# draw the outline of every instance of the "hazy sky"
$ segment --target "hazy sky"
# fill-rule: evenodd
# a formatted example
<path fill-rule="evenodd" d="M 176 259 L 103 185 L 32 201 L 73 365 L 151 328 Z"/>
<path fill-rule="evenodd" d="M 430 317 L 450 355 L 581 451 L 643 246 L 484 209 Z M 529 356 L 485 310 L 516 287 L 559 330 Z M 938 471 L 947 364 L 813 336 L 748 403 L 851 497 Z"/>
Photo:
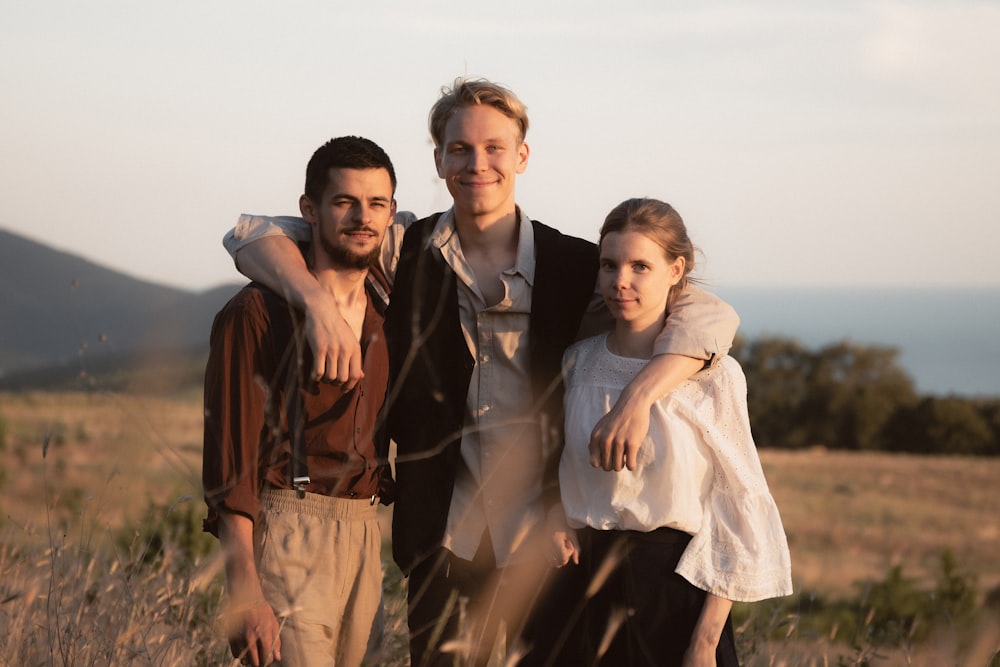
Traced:
<path fill-rule="evenodd" d="M 490 78 L 512 87 L 529 107 L 531 160 L 517 187 L 519 202 L 532 217 L 591 239 L 609 208 L 629 196 L 656 196 L 676 205 L 705 254 L 700 273 L 719 286 L 1000 284 L 1000 3 L 957 0 L 882 2 L 673 2 L 511 1 L 500 3 L 377 1 L 252 2 L 248 1 L 93 2 L 2 0 L 0 15 L 0 226 L 142 278 L 199 290 L 238 278 L 219 241 L 240 212 L 295 214 L 307 158 L 332 135 L 363 134 L 383 145 L 397 164 L 400 206 L 422 215 L 447 207 L 448 195 L 434 173 L 425 116 L 443 86 L 460 74 Z"/>

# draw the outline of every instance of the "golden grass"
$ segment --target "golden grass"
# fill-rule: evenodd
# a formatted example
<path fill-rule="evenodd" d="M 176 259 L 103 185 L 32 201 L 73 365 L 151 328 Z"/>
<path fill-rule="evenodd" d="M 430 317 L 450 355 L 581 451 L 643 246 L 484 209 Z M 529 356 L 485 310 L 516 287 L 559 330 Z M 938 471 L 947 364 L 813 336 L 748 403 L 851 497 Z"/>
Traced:
<path fill-rule="evenodd" d="M 769 484 L 780 509 L 793 556 L 793 574 L 797 588 L 835 594 L 848 590 L 854 581 L 882 578 L 891 566 L 902 565 L 909 576 L 929 579 L 938 569 L 942 550 L 950 548 L 961 565 L 979 574 L 980 587 L 986 591 L 1000 585 L 1000 495 L 997 491 L 1000 478 L 1000 459 L 902 455 L 855 452 L 763 450 L 760 454 Z"/>
<path fill-rule="evenodd" d="M 225 641 L 215 634 L 210 620 L 217 611 L 220 563 L 212 556 L 178 574 L 179 554 L 169 545 L 163 559 L 141 566 L 144 543 L 123 547 L 120 536 L 141 533 L 138 522 L 151 502 L 164 507 L 187 501 L 200 506 L 201 397 L 171 398 L 92 393 L 62 394 L 0 394 L 0 626 L 0 666 L 29 664 L 96 665 L 139 663 L 153 665 L 230 664 Z M 796 588 L 843 599 L 857 594 L 854 582 L 883 579 L 891 565 L 903 564 L 907 575 L 932 582 L 943 549 L 951 549 L 963 569 L 977 573 L 981 593 L 1000 585 L 1000 497 L 995 491 L 1000 474 L 1000 460 L 814 451 L 798 452 L 767 450 L 760 454 L 789 535 Z M 942 636 L 913 652 L 854 649 L 819 638 L 760 643 L 748 665 L 908 664 L 921 665 L 955 664 L 955 637 Z M 392 653 L 382 664 L 406 665 L 403 590 L 394 566 L 387 565 L 390 646 Z M 976 634 L 981 647 L 964 647 L 965 655 L 989 656 L 1000 640 L 994 628 Z"/>

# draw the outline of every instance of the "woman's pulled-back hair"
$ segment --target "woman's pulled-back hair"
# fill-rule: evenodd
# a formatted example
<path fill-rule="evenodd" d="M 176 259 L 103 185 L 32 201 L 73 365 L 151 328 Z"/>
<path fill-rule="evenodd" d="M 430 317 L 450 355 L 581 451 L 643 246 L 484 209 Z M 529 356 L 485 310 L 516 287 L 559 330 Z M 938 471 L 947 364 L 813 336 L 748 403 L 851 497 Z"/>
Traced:
<path fill-rule="evenodd" d="M 685 225 L 679 213 L 668 203 L 652 198 L 633 198 L 624 201 L 611 210 L 600 229 L 601 242 L 608 233 L 632 231 L 642 233 L 663 249 L 668 262 L 673 262 L 679 257 L 683 257 L 685 261 L 684 273 L 677 285 L 671 290 L 668 300 L 668 308 L 693 279 L 689 279 L 689 275 L 695 266 L 695 247 L 690 239 Z"/>

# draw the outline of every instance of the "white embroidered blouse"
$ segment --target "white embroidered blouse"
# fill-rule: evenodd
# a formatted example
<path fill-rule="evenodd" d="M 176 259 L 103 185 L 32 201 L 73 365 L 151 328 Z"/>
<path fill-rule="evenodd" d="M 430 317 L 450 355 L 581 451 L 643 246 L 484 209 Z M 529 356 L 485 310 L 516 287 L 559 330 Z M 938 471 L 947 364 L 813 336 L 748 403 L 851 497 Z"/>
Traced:
<path fill-rule="evenodd" d="M 609 410 L 630 380 L 644 367 L 648 360 L 615 356 L 607 349 L 605 334 L 576 343 L 564 356 L 566 443 L 560 464 L 561 497 L 570 527 L 588 526 L 602 530 L 632 530 L 645 532 L 667 526 L 693 535 L 675 571 L 697 587 L 732 601 L 752 601 L 792 594 L 790 554 L 778 510 L 770 493 L 751 434 L 746 399 L 746 380 L 739 363 L 728 356 L 683 384 L 652 406 L 648 439 L 641 445 L 636 471 L 609 472 L 590 466 L 588 444 L 592 428 Z"/>

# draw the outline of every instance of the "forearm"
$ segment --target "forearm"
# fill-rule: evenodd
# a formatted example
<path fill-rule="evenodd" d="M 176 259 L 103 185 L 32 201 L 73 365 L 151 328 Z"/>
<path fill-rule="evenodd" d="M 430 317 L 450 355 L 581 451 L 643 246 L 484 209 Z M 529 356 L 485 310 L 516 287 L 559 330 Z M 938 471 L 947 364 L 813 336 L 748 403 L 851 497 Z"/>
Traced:
<path fill-rule="evenodd" d="M 244 275 L 267 286 L 301 309 L 306 309 L 318 299 L 323 299 L 326 295 L 313 274 L 309 270 L 304 258 L 296 244 L 289 238 L 282 236 L 266 236 L 239 249 L 235 256 L 237 267 Z"/>
<path fill-rule="evenodd" d="M 703 368 L 706 363 L 701 359 L 675 354 L 662 354 L 652 358 L 646 365 L 629 383 L 624 389 L 618 401 L 622 407 L 631 406 L 635 409 L 648 411 L 653 404 Z"/>
<path fill-rule="evenodd" d="M 219 520 L 219 539 L 224 555 L 228 591 L 234 605 L 238 607 L 253 606 L 264 602 L 264 599 L 255 563 L 253 541 L 253 522 L 247 517 L 237 513 L 222 511 Z"/>
<path fill-rule="evenodd" d="M 230 609 L 224 616 L 224 626 L 232 654 L 246 664 L 257 666 L 270 664 L 281 659 L 280 626 L 273 610 L 265 598 L 259 579 L 254 556 L 253 533 L 254 529 L 253 522 L 246 516 L 230 512 L 222 512 L 219 522 L 219 537 L 224 553 Z"/>
<path fill-rule="evenodd" d="M 692 634 L 691 647 L 701 647 L 715 651 L 728 618 L 732 607 L 732 601 L 709 593 L 706 596 L 698 621 Z"/>

